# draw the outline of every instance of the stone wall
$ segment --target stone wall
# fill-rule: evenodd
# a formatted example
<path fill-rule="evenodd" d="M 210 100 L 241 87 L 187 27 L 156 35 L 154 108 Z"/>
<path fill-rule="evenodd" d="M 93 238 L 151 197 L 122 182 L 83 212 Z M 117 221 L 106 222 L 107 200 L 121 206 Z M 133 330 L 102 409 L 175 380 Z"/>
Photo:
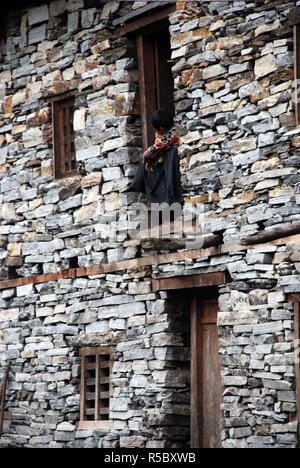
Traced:
<path fill-rule="evenodd" d="M 2 367 L 9 358 L 13 360 L 8 389 L 8 408 L 11 415 L 1 439 L 1 446 L 44 447 L 187 447 L 189 438 L 189 313 L 187 299 L 170 292 L 152 292 L 150 279 L 227 271 L 232 280 L 219 288 L 219 314 L 220 352 L 223 386 L 223 447 L 296 447 L 297 435 L 294 359 L 294 311 L 287 294 L 300 292 L 299 238 L 249 246 L 238 244 L 243 238 L 266 229 L 277 229 L 299 220 L 298 188 L 299 180 L 298 134 L 287 133 L 294 127 L 293 100 L 293 47 L 292 28 L 286 26 L 286 12 L 298 2 L 271 1 L 262 6 L 238 1 L 206 4 L 179 2 L 178 10 L 170 16 L 170 27 L 177 127 L 181 136 L 180 157 L 186 204 L 202 204 L 206 232 L 221 235 L 224 243 L 216 248 L 171 260 L 150 261 L 147 266 L 129 269 L 124 263 L 109 274 L 71 275 L 46 282 L 29 281 L 1 289 L 0 336 L 0 355 Z M 126 216 L 126 198 L 120 192 L 134 176 L 141 149 L 136 50 L 134 40 L 118 36 L 112 25 L 113 20 L 140 6 L 137 2 L 108 2 L 104 5 L 80 0 L 59 0 L 11 14 L 1 48 L 0 96 L 1 100 L 0 153 L 0 242 L 0 279 L 21 278 L 147 257 L 164 252 L 147 250 L 121 228 Z M 115 345 L 113 376 L 114 393 L 111 403 L 112 431 L 76 431 L 79 414 L 79 346 Z M 74 123 L 76 152 L 81 174 L 65 180 L 53 181 L 51 97 L 69 90 L 76 90 Z M 119 222 L 118 235 L 111 240 L 109 228 Z M 138 199 L 131 193 L 129 202 Z"/>
<path fill-rule="evenodd" d="M 27 285 L 8 290 L 3 295 L 7 307 L 0 313 L 1 333 L 1 360 L 12 359 L 13 377 L 9 383 L 9 398 L 8 405 L 11 416 L 11 422 L 1 439 L 1 446 L 43 447 L 99 448 L 122 447 L 143 447 L 186 446 L 189 439 L 189 328 L 182 302 L 181 307 L 164 293 L 150 293 L 149 271 L 141 269 L 138 276 L 132 271 L 75 280 L 69 279 L 37 285 Z M 114 421 L 114 430 L 76 430 L 76 423 L 79 419 L 80 383 L 79 346 L 102 346 L 113 345 L 115 349 L 112 379 L 114 389 L 110 416 Z"/>

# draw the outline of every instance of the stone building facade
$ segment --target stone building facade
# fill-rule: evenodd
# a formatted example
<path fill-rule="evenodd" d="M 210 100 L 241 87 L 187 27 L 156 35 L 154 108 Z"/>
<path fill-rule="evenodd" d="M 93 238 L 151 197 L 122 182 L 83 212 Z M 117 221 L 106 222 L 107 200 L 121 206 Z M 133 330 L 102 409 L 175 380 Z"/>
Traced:
<path fill-rule="evenodd" d="M 219 440 L 214 445 L 226 448 L 297 448 L 299 441 L 299 327 L 300 273 L 299 134 L 297 128 L 297 23 L 299 2 L 292 0 L 205 2 L 108 2 L 88 0 L 26 1 L 4 14 L 1 37 L 0 94 L 0 376 L 10 361 L 1 447 L 138 448 L 182 448 L 203 445 L 203 436 L 212 424 L 217 426 Z M 180 162 L 186 209 L 197 206 L 201 213 L 202 236 L 198 244 L 182 239 L 140 239 L 127 233 L 131 205 L 139 200 L 138 194 L 122 192 L 134 176 L 143 146 L 143 131 L 140 60 L 136 39 L 141 30 L 163 20 L 170 36 L 170 56 L 168 61 L 174 82 L 173 96 L 177 129 L 181 137 Z M 222 391 L 219 408 L 207 411 L 200 399 L 207 353 L 200 349 L 203 343 L 202 302 L 217 301 L 217 347 Z M 77 167 L 69 174 L 55 173 L 56 131 L 54 114 L 61 101 L 72 99 L 73 150 Z M 92 369 L 94 360 L 83 361 L 94 348 L 99 369 L 105 369 L 105 403 L 101 418 L 87 417 L 82 407 L 90 402 L 81 368 Z M 220 422 L 205 420 L 220 410 Z"/>

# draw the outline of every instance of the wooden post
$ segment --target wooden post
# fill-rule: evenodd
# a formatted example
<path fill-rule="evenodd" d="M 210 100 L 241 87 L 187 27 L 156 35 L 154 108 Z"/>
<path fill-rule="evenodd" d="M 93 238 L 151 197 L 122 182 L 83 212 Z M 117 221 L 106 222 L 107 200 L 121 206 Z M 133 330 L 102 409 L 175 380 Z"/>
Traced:
<path fill-rule="evenodd" d="M 198 417 L 200 410 L 200 395 L 198 394 L 200 378 L 199 372 L 198 359 L 200 347 L 199 338 L 199 320 L 197 320 L 197 299 L 195 294 L 192 299 L 191 308 L 191 365 L 190 369 L 191 381 L 191 448 L 199 448 L 200 432 L 200 422 Z"/>
<path fill-rule="evenodd" d="M 298 428 L 298 436 L 300 436 L 300 426 L 299 428 L 300 420 L 300 365 L 299 361 L 300 357 L 299 355 L 300 345 L 299 341 L 300 337 L 300 325 L 299 321 L 300 317 L 300 307 L 298 301 L 294 303 L 294 355 L 295 369 L 296 391 L 297 414 Z"/>
<path fill-rule="evenodd" d="M 295 93 L 294 97 L 295 101 L 295 107 L 296 125 L 298 126 L 300 123 L 300 86 L 299 82 L 300 78 L 300 27 L 299 23 L 298 23 L 294 25 L 294 69 Z"/>
<path fill-rule="evenodd" d="M 1 402 L 0 421 L 0 438 L 2 434 L 3 423 L 4 417 L 5 403 L 5 399 L 6 385 L 9 371 L 10 367 L 11 361 L 9 360 L 6 367 L 3 378 L 2 382 L 1 391 Z"/>
<path fill-rule="evenodd" d="M 241 239 L 240 242 L 241 245 L 249 245 L 268 242 L 275 240 L 279 238 L 294 235 L 300 234 L 300 222 L 296 222 L 287 226 L 278 227 L 273 229 L 268 230 L 264 230 L 255 234 Z"/>

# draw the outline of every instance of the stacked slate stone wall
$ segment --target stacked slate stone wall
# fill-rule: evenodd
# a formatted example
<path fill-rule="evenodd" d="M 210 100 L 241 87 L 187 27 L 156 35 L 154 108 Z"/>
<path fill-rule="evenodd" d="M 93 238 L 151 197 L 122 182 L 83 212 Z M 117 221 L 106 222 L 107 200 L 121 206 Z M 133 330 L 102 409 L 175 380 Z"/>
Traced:
<path fill-rule="evenodd" d="M 180 149 L 182 177 L 186 203 L 203 206 L 205 231 L 223 235 L 224 250 L 196 258 L 115 271 L 109 274 L 74 277 L 5 288 L 1 293 L 0 330 L 0 356 L 2 368 L 12 358 L 7 405 L 11 419 L 6 421 L 1 446 L 32 447 L 187 447 L 189 438 L 189 347 L 189 310 L 187 298 L 171 292 L 152 292 L 150 279 L 223 271 L 228 271 L 232 281 L 219 288 L 219 314 L 220 352 L 223 386 L 223 447 L 296 447 L 297 441 L 296 403 L 293 346 L 294 311 L 287 294 L 299 291 L 299 242 L 232 248 L 244 237 L 266 229 L 277 228 L 299 220 L 298 187 L 298 134 L 287 134 L 294 126 L 293 99 L 293 28 L 286 26 L 286 12 L 298 2 L 271 1 L 262 6 L 240 1 L 183 4 L 170 17 L 170 26 L 176 121 L 182 140 Z M 1 101 L 0 152 L 0 237 L 1 280 L 50 273 L 132 259 L 162 252 L 146 251 L 121 228 L 126 216 L 126 198 L 120 192 L 134 176 L 141 150 L 141 132 L 139 111 L 136 48 L 133 40 L 116 35 L 113 20 L 141 6 L 136 2 L 93 2 L 58 0 L 11 14 L 1 45 L 0 95 Z M 112 430 L 77 431 L 79 415 L 80 346 L 115 345 L 115 360 L 112 377 L 114 392 L 111 404 Z M 51 96 L 76 90 L 74 122 L 76 154 L 81 174 L 73 178 L 53 180 Z M 109 228 L 118 221 L 119 233 L 112 240 Z"/>
<path fill-rule="evenodd" d="M 194 2 L 190 10 L 172 15 L 171 36 L 177 122 L 188 132 L 182 137 L 181 158 L 184 181 L 189 193 L 188 201 L 204 203 L 209 232 L 222 233 L 224 243 L 232 243 L 265 229 L 276 229 L 299 220 L 300 211 L 297 196 L 299 188 L 299 168 L 298 134 L 288 133 L 295 125 L 293 109 L 293 28 L 286 26 L 286 13 L 296 2 L 267 2 L 262 6 L 252 8 L 243 2 L 218 3 L 202 6 Z M 299 242 L 285 245 L 264 245 L 241 252 L 229 252 L 225 255 L 210 259 L 210 264 L 217 268 L 227 267 L 233 281 L 219 293 L 220 352 L 223 374 L 224 447 L 291 447 L 297 444 L 296 400 L 294 382 L 293 304 L 288 303 L 288 293 L 299 292 L 299 267 L 298 258 Z"/>
<path fill-rule="evenodd" d="M 1 360 L 12 359 L 12 375 L 8 387 L 8 406 L 11 420 L 5 422 L 1 446 L 47 448 L 67 447 L 71 448 L 158 447 L 187 447 L 189 438 L 189 328 L 184 306 L 179 306 L 176 298 L 168 300 L 165 293 L 150 293 L 149 271 L 140 270 L 138 275 L 131 271 L 88 278 L 68 279 L 36 285 L 27 285 L 8 290 L 2 295 L 1 328 Z M 80 366 L 79 347 L 84 346 L 108 346 L 114 346 L 114 365 L 111 377 L 114 391 L 110 404 L 110 416 L 114 421 L 114 430 L 76 430 L 76 424 L 79 420 L 80 390 Z"/>

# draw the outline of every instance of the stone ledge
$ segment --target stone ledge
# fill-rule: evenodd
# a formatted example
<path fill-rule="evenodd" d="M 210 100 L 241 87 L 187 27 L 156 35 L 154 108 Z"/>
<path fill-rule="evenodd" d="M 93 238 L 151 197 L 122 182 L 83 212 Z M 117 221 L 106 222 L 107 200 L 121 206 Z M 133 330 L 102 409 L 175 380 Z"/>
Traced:
<path fill-rule="evenodd" d="M 80 431 L 81 430 L 95 430 L 100 429 L 109 431 L 113 429 L 113 421 L 109 420 L 107 421 L 79 421 L 76 426 L 76 430 Z"/>
<path fill-rule="evenodd" d="M 60 279 L 84 277 L 98 275 L 124 270 L 140 268 L 144 266 L 157 265 L 176 262 L 176 261 L 191 260 L 199 258 L 217 256 L 225 253 L 243 251 L 263 246 L 277 246 L 292 243 L 300 242 L 300 234 L 280 238 L 272 241 L 248 245 L 242 245 L 238 243 L 224 244 L 201 249 L 185 250 L 179 252 L 156 255 L 152 255 L 138 258 L 84 268 L 76 268 L 58 272 L 40 275 L 34 275 L 29 277 L 25 277 L 0 281 L 0 290 L 31 284 L 36 284 L 51 281 L 55 281 Z"/>

